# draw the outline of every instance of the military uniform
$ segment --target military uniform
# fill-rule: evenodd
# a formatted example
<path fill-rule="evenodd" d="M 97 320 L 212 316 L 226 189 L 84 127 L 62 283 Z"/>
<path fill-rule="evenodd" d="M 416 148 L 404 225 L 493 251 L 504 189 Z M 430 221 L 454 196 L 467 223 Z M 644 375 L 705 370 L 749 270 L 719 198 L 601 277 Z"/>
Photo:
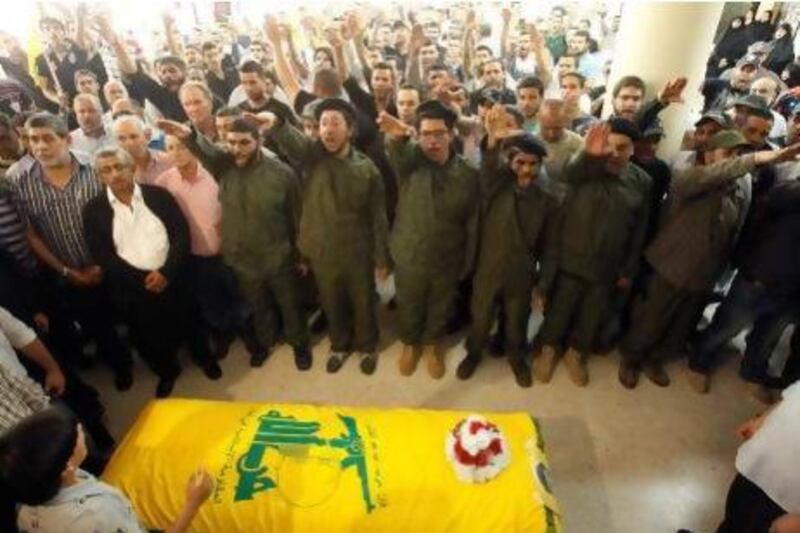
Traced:
<path fill-rule="evenodd" d="M 230 154 L 218 148 L 202 136 L 194 132 L 185 143 L 219 182 L 219 197 L 222 208 L 221 232 L 223 261 L 235 272 L 242 295 L 253 309 L 255 332 L 259 342 L 265 349 L 273 345 L 277 336 L 278 322 L 275 310 L 279 310 L 286 341 L 295 348 L 308 346 L 308 331 L 300 303 L 299 282 L 295 268 L 299 260 L 296 245 L 296 239 L 301 210 L 300 193 L 294 173 L 286 164 L 258 152 L 246 167 L 237 167 Z"/>
<path fill-rule="evenodd" d="M 471 270 L 476 251 L 480 196 L 477 170 L 459 155 L 453 154 L 445 165 L 437 165 L 425 156 L 416 142 L 407 139 L 397 140 L 386 138 L 387 154 L 398 181 L 398 206 L 390 243 L 390 247 L 395 266 L 400 338 L 405 345 L 432 345 L 443 336 L 456 301 L 459 280 L 464 279 Z"/>
<path fill-rule="evenodd" d="M 632 326 L 620 347 L 623 355 L 632 365 L 639 365 L 660 354 L 668 355 L 683 349 L 689 335 L 694 329 L 706 303 L 708 294 L 727 263 L 732 252 L 737 233 L 748 210 L 748 182 L 746 175 L 756 167 L 753 154 L 729 159 L 713 165 L 691 167 L 676 173 L 670 190 L 670 204 L 665 221 L 645 255 L 654 272 L 634 309 Z"/>
<path fill-rule="evenodd" d="M 543 267 L 543 258 L 547 240 L 554 238 L 555 214 L 558 208 L 558 200 L 554 193 L 544 189 L 538 181 L 523 189 L 516 184 L 516 177 L 508 168 L 499 167 L 498 151 L 490 151 L 485 154 L 480 180 L 483 199 L 480 245 L 471 304 L 472 324 L 466 347 L 469 354 L 479 355 L 487 343 L 494 316 L 495 304 L 501 300 L 504 313 L 505 338 L 510 357 L 523 357 L 527 339 L 526 335 L 530 309 L 532 291 L 539 272 Z"/>
<path fill-rule="evenodd" d="M 374 272 L 376 268 L 388 268 L 390 264 L 387 242 L 388 227 L 382 178 L 375 164 L 361 152 L 353 149 L 345 158 L 336 157 L 327 152 L 320 142 L 309 139 L 292 126 L 284 123 L 273 128 L 272 137 L 291 160 L 303 163 L 303 207 L 298 236 L 298 247 L 303 256 L 308 259 L 317 281 L 322 307 L 328 320 L 332 351 L 339 353 L 354 351 L 370 354 L 376 350 L 379 336 L 375 306 L 376 301 Z"/>
<path fill-rule="evenodd" d="M 649 217 L 651 179 L 646 173 L 634 165 L 628 163 L 619 175 L 613 175 L 604 170 L 604 159 L 594 158 L 581 151 L 566 168 L 566 178 L 571 190 L 560 215 L 561 225 L 554 251 L 557 268 L 552 279 L 543 278 L 541 286 L 551 288 L 544 320 L 540 333 L 540 341 L 544 346 L 557 347 L 567 344 L 584 357 L 590 352 L 599 327 L 612 302 L 616 288 L 616 282 L 621 278 L 633 279 L 638 268 Z"/>

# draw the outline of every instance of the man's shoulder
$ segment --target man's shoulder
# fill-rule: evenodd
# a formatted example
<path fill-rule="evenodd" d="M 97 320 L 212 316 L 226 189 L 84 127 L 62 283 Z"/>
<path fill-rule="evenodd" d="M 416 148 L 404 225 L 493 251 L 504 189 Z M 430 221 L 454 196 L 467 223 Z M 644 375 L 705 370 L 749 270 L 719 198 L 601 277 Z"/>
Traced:
<path fill-rule="evenodd" d="M 625 180 L 628 181 L 635 186 L 645 188 L 649 188 L 652 184 L 652 177 L 643 169 L 631 161 L 628 165 L 626 170 L 623 175 Z"/>

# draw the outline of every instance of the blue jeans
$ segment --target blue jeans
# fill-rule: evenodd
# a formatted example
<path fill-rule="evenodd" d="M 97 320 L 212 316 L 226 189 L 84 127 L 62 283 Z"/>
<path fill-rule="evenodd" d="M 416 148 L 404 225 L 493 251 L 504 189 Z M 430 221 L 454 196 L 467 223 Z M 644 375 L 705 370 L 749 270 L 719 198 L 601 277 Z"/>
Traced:
<path fill-rule="evenodd" d="M 734 280 L 729 292 L 715 313 L 711 323 L 707 328 L 698 334 L 689 362 L 689 367 L 696 372 L 709 373 L 714 366 L 716 353 L 720 348 L 748 327 L 752 326 L 752 330 L 747 337 L 745 354 L 740 367 L 740 376 L 748 382 L 762 383 L 766 382 L 769 359 L 784 330 L 797 317 L 797 304 L 789 297 L 772 294 L 761 285 L 748 281 L 740 272 Z"/>

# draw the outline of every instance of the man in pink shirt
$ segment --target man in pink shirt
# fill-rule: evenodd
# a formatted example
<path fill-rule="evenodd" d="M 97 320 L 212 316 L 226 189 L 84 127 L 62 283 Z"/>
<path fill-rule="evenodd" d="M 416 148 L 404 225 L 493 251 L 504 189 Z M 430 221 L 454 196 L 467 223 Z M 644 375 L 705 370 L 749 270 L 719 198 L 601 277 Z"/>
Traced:
<path fill-rule="evenodd" d="M 219 358 L 224 357 L 237 332 L 243 329 L 244 313 L 233 272 L 222 261 L 220 253 L 221 242 L 220 227 L 222 209 L 218 199 L 218 184 L 211 174 L 203 167 L 189 150 L 175 136 L 166 136 L 167 153 L 174 166 L 158 176 L 154 184 L 165 188 L 172 194 L 187 220 L 190 231 L 191 253 L 190 268 L 192 275 L 193 291 L 196 296 L 201 314 L 211 330 L 215 348 L 215 355 Z M 246 344 L 250 342 L 249 335 L 244 335 Z"/>

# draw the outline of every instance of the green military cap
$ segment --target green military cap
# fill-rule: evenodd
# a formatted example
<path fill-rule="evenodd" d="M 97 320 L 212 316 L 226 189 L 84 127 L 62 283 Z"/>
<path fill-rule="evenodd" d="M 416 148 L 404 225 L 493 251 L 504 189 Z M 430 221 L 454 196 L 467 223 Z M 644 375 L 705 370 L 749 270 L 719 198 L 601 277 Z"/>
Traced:
<path fill-rule="evenodd" d="M 749 146 L 749 142 L 745 138 L 738 130 L 728 129 L 730 130 L 723 130 L 714 135 L 709 142 L 709 149 L 713 150 L 721 148 L 732 148 Z"/>

